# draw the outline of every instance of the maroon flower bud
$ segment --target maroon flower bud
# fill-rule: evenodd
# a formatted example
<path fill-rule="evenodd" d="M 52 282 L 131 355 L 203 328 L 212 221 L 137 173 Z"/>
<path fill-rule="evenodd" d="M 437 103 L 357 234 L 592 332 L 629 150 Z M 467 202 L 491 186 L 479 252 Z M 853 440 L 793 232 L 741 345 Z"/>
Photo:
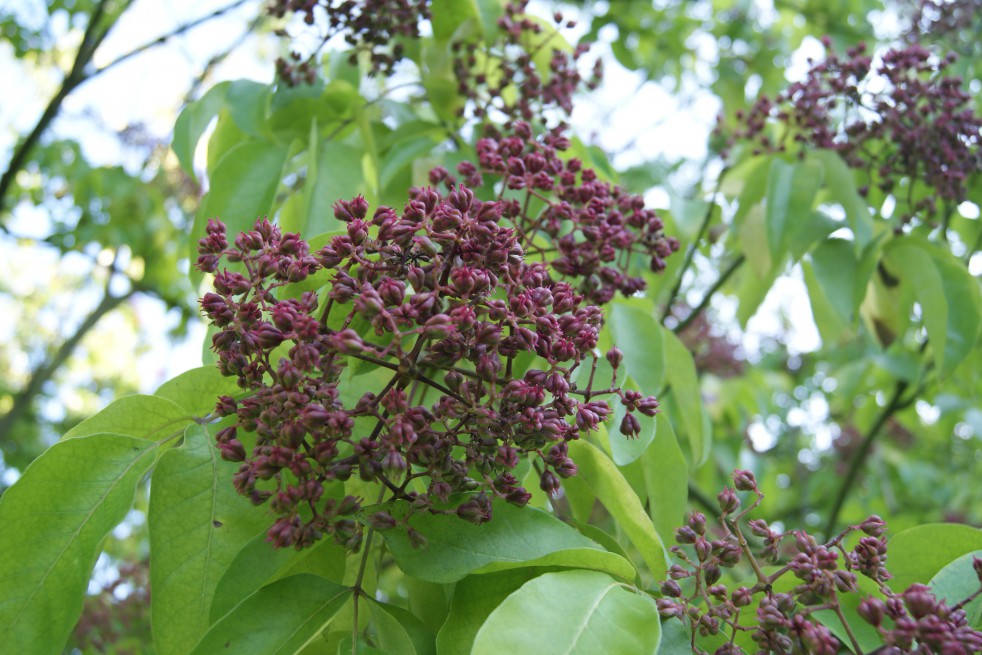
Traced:
<path fill-rule="evenodd" d="M 543 471 L 540 477 L 540 488 L 544 491 L 552 495 L 555 495 L 561 487 L 560 479 L 551 471 L 547 469 L 548 470 Z"/>
<path fill-rule="evenodd" d="M 857 607 L 857 611 L 862 619 L 874 626 L 880 626 L 883 621 L 885 613 L 885 604 L 880 600 L 873 597 L 867 597 L 862 600 Z"/>
<path fill-rule="evenodd" d="M 736 511 L 740 506 L 740 501 L 735 492 L 732 488 L 727 487 L 717 495 L 717 500 L 723 514 L 729 514 Z"/>
<path fill-rule="evenodd" d="M 859 529 L 869 536 L 876 537 L 882 536 L 887 531 L 887 525 L 878 515 L 872 515 L 866 519 L 860 524 Z"/>
<path fill-rule="evenodd" d="M 396 526 L 396 521 L 389 512 L 379 511 L 370 516 L 367 521 L 370 526 L 376 530 L 383 531 L 391 529 Z"/>
<path fill-rule="evenodd" d="M 653 396 L 647 396 L 639 401 L 637 404 L 637 410 L 646 416 L 653 417 L 659 413 L 659 401 Z"/>
<path fill-rule="evenodd" d="M 732 476 L 736 490 L 741 491 L 752 491 L 756 490 L 757 486 L 755 478 L 752 472 L 745 470 L 740 470 L 738 469 L 733 472 Z"/>
<path fill-rule="evenodd" d="M 668 580 L 661 583 L 660 589 L 662 594 L 666 596 L 676 598 L 682 596 L 682 590 L 679 584 L 672 580 Z"/>
<path fill-rule="evenodd" d="M 630 413 L 626 413 L 620 424 L 620 432 L 629 438 L 635 438 L 640 434 L 641 428 L 640 423 L 634 415 Z"/>
<path fill-rule="evenodd" d="M 731 600 L 736 607 L 744 607 L 750 604 L 752 600 L 752 592 L 746 586 L 742 586 L 735 589 L 731 595 Z"/>
<path fill-rule="evenodd" d="M 489 521 L 491 519 L 492 509 L 490 501 L 486 495 L 482 492 L 459 506 L 456 512 L 459 517 L 472 523 L 479 524 Z"/>
<path fill-rule="evenodd" d="M 691 527 L 683 526 L 676 529 L 675 534 L 675 540 L 680 544 L 694 544 L 697 538 L 697 534 Z"/>

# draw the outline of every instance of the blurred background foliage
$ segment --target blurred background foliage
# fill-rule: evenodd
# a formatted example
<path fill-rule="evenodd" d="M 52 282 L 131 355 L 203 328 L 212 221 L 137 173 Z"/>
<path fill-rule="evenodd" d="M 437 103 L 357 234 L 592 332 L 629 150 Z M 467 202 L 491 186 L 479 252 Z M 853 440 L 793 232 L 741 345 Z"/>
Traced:
<path fill-rule="evenodd" d="M 574 33 L 594 45 L 608 72 L 600 90 L 580 97 L 571 123 L 580 137 L 577 155 L 657 206 L 684 249 L 648 293 L 653 308 L 692 353 L 698 373 L 699 417 L 713 443 L 706 463 L 691 462 L 690 500 L 696 508 L 721 486 L 734 466 L 753 469 L 769 499 L 769 520 L 816 530 L 878 512 L 897 530 L 926 522 L 951 521 L 982 525 L 978 473 L 982 464 L 982 359 L 975 330 L 957 327 L 980 312 L 972 293 L 946 305 L 947 334 L 974 336 L 951 367 L 924 346 L 933 331 L 913 270 L 883 243 L 907 233 L 938 247 L 946 267 L 958 260 L 976 287 L 981 275 L 982 176 L 969 177 L 966 202 L 947 208 L 943 219 L 904 225 L 892 212 L 897 200 L 888 193 L 869 196 L 876 246 L 843 275 L 835 225 L 795 250 L 764 255 L 768 240 L 751 218 L 766 192 L 749 188 L 762 159 L 737 146 L 725 154 L 725 130 L 713 131 L 717 120 L 732 127 L 763 93 L 773 98 L 824 55 L 823 36 L 839 54 L 864 41 L 872 53 L 912 42 L 959 58 L 949 69 L 982 110 L 980 0 L 587 0 L 533 3 L 530 10 L 546 17 L 557 7 L 578 17 Z M 0 7 L 0 82 L 25 100 L 0 109 L 0 306 L 5 311 L 0 344 L 0 487 L 11 484 L 32 459 L 76 423 L 120 395 L 142 391 L 194 364 L 204 333 L 197 314 L 198 279 L 189 275 L 188 257 L 207 217 L 220 213 L 233 230 L 253 222 L 240 208 L 263 206 L 285 226 L 313 236 L 329 229 L 331 203 L 362 191 L 372 203 L 399 203 L 432 165 L 459 162 L 471 146 L 455 137 L 461 124 L 448 55 L 433 45 L 407 46 L 409 60 L 389 81 L 367 76 L 365 59 L 350 61 L 343 40 L 324 41 L 295 20 L 274 19 L 257 0 L 224 3 L 175 3 L 164 20 L 140 0 L 22 1 Z M 146 592 L 145 545 L 138 511 L 106 547 L 75 642 L 85 652 L 138 652 L 147 617 L 132 609 Z M 294 51 L 314 64 L 315 83 L 293 87 L 274 83 L 275 59 Z M 673 392 L 664 406 L 669 413 L 686 403 Z M 830 187 L 825 204 L 839 203 Z"/>

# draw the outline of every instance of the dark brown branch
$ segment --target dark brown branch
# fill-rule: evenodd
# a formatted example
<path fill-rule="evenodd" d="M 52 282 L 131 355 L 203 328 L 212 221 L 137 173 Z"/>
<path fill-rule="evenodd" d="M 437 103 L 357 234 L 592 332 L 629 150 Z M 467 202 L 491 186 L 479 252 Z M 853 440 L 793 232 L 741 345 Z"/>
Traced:
<path fill-rule="evenodd" d="M 92 13 L 71 69 L 64 79 L 58 91 L 51 99 L 32 130 L 17 146 L 6 169 L 0 179 L 0 216 L 6 207 L 8 195 L 18 172 L 26 165 L 30 154 L 59 112 L 66 97 L 82 84 L 134 56 L 159 45 L 205 22 L 245 4 L 249 0 L 239 0 L 212 13 L 179 26 L 170 32 L 119 56 L 108 64 L 87 74 L 85 70 L 91 62 L 94 54 L 116 22 L 99 31 L 99 25 L 102 21 L 108 0 L 101 0 Z M 0 231 L 6 231 L 5 226 L 0 221 Z"/>
<path fill-rule="evenodd" d="M 716 199 L 727 171 L 723 169 L 717 181 L 716 188 L 711 197 L 698 233 L 688 248 L 683 262 L 679 271 L 678 276 L 665 305 L 662 316 L 662 324 L 670 314 L 674 303 L 679 295 L 685 274 L 691 265 L 695 255 L 699 248 L 701 242 L 709 228 L 716 205 Z"/>
<path fill-rule="evenodd" d="M 843 506 L 858 478 L 859 473 L 863 467 L 875 441 L 889 419 L 897 412 L 912 404 L 919 394 L 915 393 L 908 399 L 902 401 L 902 396 L 909 386 L 906 381 L 901 380 L 896 383 L 894 391 L 888 403 L 866 434 L 861 444 L 851 458 L 848 470 L 836 497 L 825 528 L 825 534 L 830 535 L 834 533 Z"/>
<path fill-rule="evenodd" d="M 698 306 L 692 310 L 686 318 L 673 328 L 673 332 L 677 334 L 685 330 L 708 306 L 713 296 L 727 281 L 745 261 L 745 256 L 741 254 L 730 265 L 720 276 L 720 277 L 706 293 Z"/>

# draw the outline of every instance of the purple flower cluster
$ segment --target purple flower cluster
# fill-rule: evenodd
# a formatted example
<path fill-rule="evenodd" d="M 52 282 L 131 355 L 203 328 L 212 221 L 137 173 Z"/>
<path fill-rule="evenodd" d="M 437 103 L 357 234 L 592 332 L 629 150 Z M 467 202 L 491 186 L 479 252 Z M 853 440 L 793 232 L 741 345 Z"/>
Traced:
<path fill-rule="evenodd" d="M 345 41 L 356 50 L 349 57 L 354 64 L 361 50 L 369 53 L 372 74 L 390 75 L 397 63 L 403 59 L 404 47 L 399 38 L 418 39 L 420 22 L 429 18 L 429 1 L 423 0 L 270 0 L 268 12 L 281 19 L 289 13 L 301 15 L 306 24 L 313 26 L 321 19 L 324 24 L 323 43 L 338 34 L 343 34 Z M 292 85 L 302 80 L 313 82 L 314 71 L 310 57 L 300 62 L 300 54 L 294 54 L 292 63 L 283 59 L 277 60 L 277 70 L 280 77 Z"/>
<path fill-rule="evenodd" d="M 665 258 L 680 248 L 676 238 L 664 236 L 662 219 L 645 206 L 642 196 L 628 193 L 599 179 L 593 169 L 585 168 L 577 157 L 564 160 L 558 155 L 570 146 L 562 125 L 534 139 L 531 126 L 523 121 L 514 121 L 508 134 L 495 133 L 476 142 L 477 164 L 465 161 L 456 169 L 468 185 L 482 186 L 485 174 L 499 180 L 504 189 L 525 194 L 525 205 L 513 199 L 505 203 L 511 208 L 508 214 L 517 232 L 522 235 L 529 255 L 548 263 L 553 271 L 576 284 L 577 288 L 590 302 L 600 305 L 607 303 L 618 291 L 627 297 L 646 288 L 643 277 L 634 273 L 643 267 L 657 273 L 665 268 Z M 430 183 L 450 186 L 457 183 L 457 178 L 441 167 L 430 173 Z M 527 211 L 528 201 L 534 199 L 547 203 L 541 213 L 531 214 Z M 549 237 L 545 244 L 533 239 L 537 234 Z"/>
<path fill-rule="evenodd" d="M 924 585 L 914 585 L 897 595 L 885 583 L 891 577 L 884 565 L 887 557 L 886 524 L 876 515 L 850 527 L 823 544 L 804 531 L 775 532 L 761 519 L 747 520 L 746 525 L 763 546 L 755 555 L 739 523 L 764 500 L 751 472 L 734 471 L 734 489 L 726 488 L 718 496 L 721 530 L 715 539 L 709 532 L 705 515 L 696 512 L 675 532 L 678 545 L 670 549 L 683 564 L 673 565 L 661 587 L 663 597 L 657 602 L 662 615 L 689 621 L 693 636 L 750 631 L 759 653 L 836 655 L 840 650 L 839 641 L 815 614 L 821 610 L 832 610 L 842 621 L 855 652 L 861 652 L 843 610 L 842 595 L 861 593 L 856 581 L 859 573 L 879 584 L 881 595 L 865 597 L 859 604 L 859 617 L 879 630 L 884 646 L 878 653 L 937 653 L 965 655 L 982 650 L 982 633 L 971 628 L 962 607 L 982 593 L 982 588 L 956 607 L 935 598 Z M 743 560 L 750 564 L 757 578 L 756 584 L 731 589 L 720 583 L 723 568 L 732 568 Z M 769 575 L 765 575 L 757 558 L 778 565 L 784 540 L 791 558 Z M 789 573 L 798 581 L 786 594 L 773 590 L 775 582 Z M 745 652 L 731 641 L 715 651 L 716 655 L 732 655 Z M 753 492 L 755 501 L 743 511 L 736 490 Z M 753 610 L 757 623 L 752 626 L 738 624 L 740 613 Z M 851 550 L 842 543 L 850 533 L 864 533 Z M 975 559 L 975 567 L 982 583 L 982 560 Z M 693 651 L 703 653 L 693 642 Z"/>
<path fill-rule="evenodd" d="M 546 110 L 557 109 L 568 114 L 572 112 L 574 94 L 582 85 L 594 90 L 602 79 L 602 62 L 596 59 L 589 79 L 584 79 L 578 69 L 579 62 L 589 49 L 589 45 L 581 44 L 568 53 L 559 46 L 560 29 L 564 24 L 568 29 L 575 26 L 575 21 L 566 21 L 559 11 L 552 16 L 555 26 L 551 28 L 525 14 L 529 0 L 519 0 L 505 4 L 504 15 L 497 21 L 502 38 L 490 47 L 480 50 L 475 42 L 457 42 L 452 46 L 455 53 L 454 72 L 459 82 L 458 92 L 472 102 L 470 109 L 475 117 L 480 118 L 496 113 L 509 120 L 546 121 Z M 540 55 L 549 52 L 547 71 Z M 463 116 L 468 109 L 465 105 L 460 111 Z"/>
<path fill-rule="evenodd" d="M 935 197 L 956 204 L 965 198 L 968 179 L 982 170 L 980 151 L 982 120 L 972 109 L 971 96 L 961 88 L 961 79 L 943 75 L 952 58 L 939 59 L 918 43 L 887 51 L 871 76 L 872 60 L 862 45 L 850 49 L 843 58 L 831 52 L 824 61 L 813 66 L 804 80 L 793 84 L 773 101 L 762 96 L 746 115 L 737 114 L 743 125 L 734 136 L 757 143 L 757 152 L 779 152 L 794 148 L 802 158 L 809 147 L 826 148 L 837 150 L 851 167 L 864 171 L 868 182 L 860 191 L 864 192 L 871 184 L 907 203 L 901 218 L 905 223 L 918 214 L 933 216 L 937 211 Z M 773 118 L 786 128 L 777 143 L 765 134 L 765 128 Z M 914 197 L 914 184 L 928 185 L 930 192 Z"/>
<path fill-rule="evenodd" d="M 335 204 L 335 214 L 346 228 L 316 252 L 296 234 L 285 234 L 264 219 L 229 245 L 223 224 L 212 219 L 199 246 L 198 268 L 215 274 L 215 292 L 204 295 L 201 308 L 219 331 L 212 339 L 222 373 L 236 378 L 249 395 L 240 401 L 221 397 L 216 412 L 235 421 L 216 435 L 223 458 L 243 463 L 234 480 L 237 490 L 257 504 L 268 503 L 278 517 L 268 536 L 275 545 L 302 548 L 329 534 L 352 549 L 360 546 L 359 499 L 326 497 L 325 484 L 355 475 L 382 486 L 392 499 L 406 500 L 413 509 L 455 514 L 476 524 L 490 519 L 493 497 L 521 506 L 531 497 L 513 472 L 523 455 L 535 455 L 540 487 L 550 493 L 578 469 L 567 455 L 567 443 L 608 418 L 612 407 L 597 395 L 618 395 L 633 421 L 621 430 L 633 437 L 634 411 L 653 416 L 659 410 L 656 399 L 612 387 L 578 389 L 572 375 L 585 360 L 593 359 L 603 316 L 571 283 L 554 278 L 548 264 L 526 257 L 527 238 L 513 225 L 520 208 L 515 202 L 482 202 L 464 185 L 442 195 L 431 188 L 413 189 L 402 213 L 380 206 L 369 219 L 367 202 L 361 197 Z M 311 290 L 291 298 L 288 285 L 320 275 L 328 290 L 323 298 Z M 358 366 L 391 374 L 371 390 L 359 388 Z M 368 521 L 377 528 L 393 527 L 397 520 L 382 512 Z M 606 356 L 616 370 L 621 354 L 615 349 Z M 222 258 L 243 272 L 218 270 Z"/>

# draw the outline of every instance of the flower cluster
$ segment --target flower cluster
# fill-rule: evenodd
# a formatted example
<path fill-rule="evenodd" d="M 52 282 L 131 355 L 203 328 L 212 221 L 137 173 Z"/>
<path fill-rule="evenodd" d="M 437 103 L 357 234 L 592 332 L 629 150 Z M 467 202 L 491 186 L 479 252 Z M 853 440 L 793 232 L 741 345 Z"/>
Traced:
<path fill-rule="evenodd" d="M 880 595 L 864 597 L 858 604 L 858 617 L 875 627 L 883 641 L 882 653 L 939 653 L 965 655 L 982 650 L 982 632 L 972 629 L 962 608 L 982 593 L 982 588 L 954 607 L 934 597 L 926 586 L 916 584 L 899 594 L 888 588 L 886 524 L 877 515 L 849 527 L 824 544 L 804 531 L 775 532 L 761 519 L 746 520 L 746 526 L 763 547 L 753 554 L 740 522 L 764 499 L 751 472 L 738 470 L 733 473 L 734 489 L 726 488 L 718 496 L 721 530 L 714 539 L 704 515 L 696 512 L 675 532 L 678 545 L 670 550 L 684 563 L 673 565 L 661 587 L 663 597 L 657 602 L 662 615 L 691 622 L 694 652 L 704 652 L 695 645 L 695 634 L 711 635 L 749 631 L 760 653 L 834 655 L 840 651 L 840 642 L 822 621 L 820 610 L 832 610 L 841 621 L 854 652 L 863 652 L 843 610 L 842 595 L 859 593 L 858 574 L 871 579 L 879 586 Z M 742 561 L 748 562 L 756 575 L 757 584 L 730 589 L 720 582 L 723 568 L 732 568 Z M 714 652 L 718 655 L 733 655 L 746 652 L 731 639 Z M 786 549 L 791 556 L 770 575 L 765 575 L 758 558 L 777 565 Z M 752 492 L 756 500 L 743 511 L 737 491 Z M 757 623 L 751 626 L 738 624 L 740 613 L 754 611 Z M 785 592 L 775 591 L 779 579 L 790 574 L 797 581 L 794 585 L 784 584 Z M 844 538 L 855 533 L 863 533 L 853 548 L 846 548 Z M 982 585 L 982 558 L 973 562 Z"/>
<path fill-rule="evenodd" d="M 420 22 L 429 18 L 429 2 L 425 0 L 278 0 L 271 0 L 267 11 L 280 19 L 289 13 L 300 15 L 306 24 L 313 26 L 322 18 L 325 30 L 321 41 L 325 43 L 337 34 L 343 34 L 346 42 L 356 49 L 351 56 L 352 63 L 356 62 L 359 50 L 367 52 L 370 58 L 372 75 L 378 74 L 389 75 L 397 63 L 403 59 L 404 47 L 399 38 L 418 39 Z M 281 58 L 277 63 L 277 69 L 281 78 L 295 85 L 301 78 L 312 82 L 313 69 L 310 57 L 300 62 L 300 54 L 294 54 L 292 63 Z"/>
<path fill-rule="evenodd" d="M 541 489 L 555 493 L 560 479 L 577 473 L 566 444 L 609 417 L 612 407 L 597 395 L 617 395 L 628 411 L 621 432 L 635 437 L 638 423 L 632 412 L 655 415 L 658 401 L 602 383 L 603 389 L 577 388 L 572 375 L 588 358 L 594 367 L 602 314 L 566 281 L 554 279 L 547 263 L 527 259 L 524 238 L 513 224 L 520 209 L 515 202 L 482 202 L 464 185 L 443 195 L 430 188 L 414 189 L 402 213 L 380 206 L 370 218 L 364 198 L 336 203 L 335 214 L 346 230 L 319 249 L 263 220 L 229 244 L 223 224 L 212 220 L 199 246 L 198 268 L 215 274 L 215 291 L 202 298 L 202 310 L 219 330 L 212 341 L 223 374 L 235 377 L 249 395 L 241 401 L 221 397 L 216 412 L 235 421 L 216 435 L 223 458 L 243 463 L 234 480 L 237 490 L 257 504 L 268 503 L 278 516 L 268 535 L 276 546 L 306 547 L 327 533 L 354 550 L 360 545 L 359 500 L 350 496 L 339 500 L 324 493 L 326 484 L 356 474 L 416 509 L 455 514 L 476 524 L 490 519 L 492 498 L 523 506 L 531 497 L 513 472 L 523 455 L 535 455 Z M 323 298 L 313 291 L 290 295 L 290 284 L 320 275 L 327 288 Z M 389 373 L 388 380 L 366 390 L 358 368 Z M 397 521 L 383 511 L 368 521 L 377 528 L 392 527 Z M 606 357 L 616 370 L 622 355 L 614 348 Z M 218 269 L 222 258 L 245 273 Z"/>
<path fill-rule="evenodd" d="M 662 222 L 652 210 L 645 208 L 644 199 L 600 180 L 593 169 L 583 167 L 582 161 L 574 157 L 564 161 L 559 154 L 569 147 L 564 125 L 554 128 L 538 138 L 533 138 L 532 126 L 522 121 L 515 121 L 507 134 L 495 133 L 476 142 L 477 163 L 463 162 L 456 170 L 470 186 L 482 186 L 487 175 L 497 179 L 505 189 L 525 196 L 524 204 L 515 199 L 508 201 L 509 215 L 517 232 L 524 236 L 528 254 L 548 262 L 553 271 L 576 284 L 578 291 L 594 304 L 605 305 L 618 291 L 627 297 L 645 288 L 645 282 L 636 269 L 647 268 L 656 273 L 665 269 L 665 258 L 680 248 L 677 239 L 664 235 Z M 441 167 L 430 173 L 430 183 L 452 186 L 458 179 Z M 541 213 L 531 214 L 526 209 L 531 199 L 547 203 Z M 537 235 L 549 237 L 545 244 L 532 238 Z"/>
<path fill-rule="evenodd" d="M 809 147 L 836 149 L 850 166 L 865 172 L 867 183 L 861 190 L 864 194 L 872 184 L 907 204 L 900 220 L 907 222 L 920 213 L 930 217 L 937 212 L 935 197 L 956 204 L 965 198 L 968 179 L 982 170 L 980 150 L 982 119 L 972 110 L 971 97 L 961 87 L 961 79 L 943 75 L 952 58 L 939 59 L 917 43 L 887 51 L 871 76 L 872 60 L 862 45 L 850 49 L 844 58 L 832 53 L 822 62 L 812 67 L 803 81 L 794 83 L 774 101 L 762 96 L 746 115 L 738 114 L 744 125 L 734 135 L 757 143 L 757 152 L 778 152 L 793 148 L 802 158 Z M 787 128 L 776 142 L 765 134 L 765 128 L 773 118 Z M 929 192 L 913 195 L 914 184 L 925 184 Z"/>
<path fill-rule="evenodd" d="M 579 62 L 590 47 L 582 43 L 569 52 L 560 47 L 560 27 L 575 27 L 575 21 L 566 21 L 561 13 L 554 13 L 553 27 L 526 14 L 527 0 L 520 0 L 505 4 L 504 15 L 497 21 L 502 39 L 486 48 L 480 48 L 474 41 L 454 43 L 454 73 L 459 82 L 458 92 L 470 101 L 470 110 L 477 119 L 496 112 L 506 119 L 530 121 L 545 121 L 548 110 L 558 109 L 568 115 L 572 112 L 572 95 L 583 85 L 594 90 L 602 79 L 602 65 L 599 59 L 595 61 L 591 75 L 585 79 L 578 69 Z M 462 116 L 468 111 L 466 106 L 459 109 Z M 544 55 L 548 55 L 547 70 Z"/>
<path fill-rule="evenodd" d="M 949 39 L 962 33 L 973 35 L 977 33 L 979 21 L 982 17 L 982 0 L 920 0 L 913 13 L 909 32 L 905 35 L 908 40 L 920 41 L 924 35 Z M 970 46 L 974 48 L 977 42 L 973 41 Z"/>

